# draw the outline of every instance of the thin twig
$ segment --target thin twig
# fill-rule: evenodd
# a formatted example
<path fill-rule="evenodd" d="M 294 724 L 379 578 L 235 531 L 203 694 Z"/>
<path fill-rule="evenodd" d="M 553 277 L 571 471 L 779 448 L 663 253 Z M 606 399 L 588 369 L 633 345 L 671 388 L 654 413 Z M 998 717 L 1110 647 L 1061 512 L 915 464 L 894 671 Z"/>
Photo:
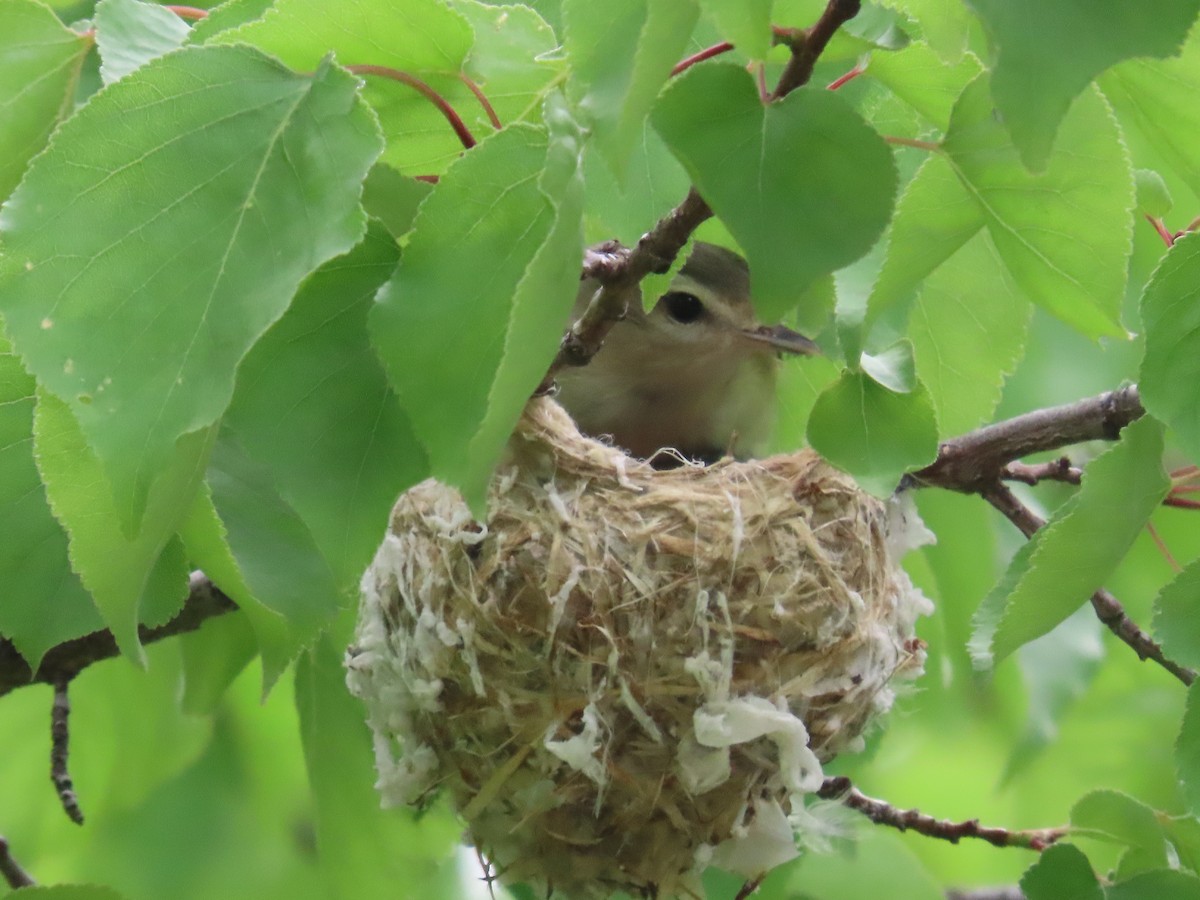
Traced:
<path fill-rule="evenodd" d="M 478 143 L 453 106 L 427 83 L 406 72 L 389 67 L 378 65 L 347 65 L 346 69 L 352 73 L 374 75 L 390 79 L 406 85 L 418 91 L 439 110 L 455 132 L 465 149 L 469 149 Z"/>
<path fill-rule="evenodd" d="M 56 684 L 73 679 L 79 672 L 93 663 L 120 655 L 115 639 L 110 631 L 102 630 L 55 646 L 45 654 L 36 673 L 32 672 L 27 662 L 10 640 L 0 637 L 0 696 L 31 683 Z M 188 596 L 180 613 L 167 623 L 155 628 L 139 627 L 139 637 L 142 643 L 146 644 L 198 629 L 206 619 L 237 610 L 236 604 L 201 573 L 197 571 L 191 575 Z"/>
<path fill-rule="evenodd" d="M 671 70 L 671 76 L 679 75 L 694 65 L 730 51 L 734 49 L 734 45 L 726 41 L 705 48 L 679 61 Z"/>
<path fill-rule="evenodd" d="M 70 706 L 68 694 L 68 681 L 64 680 L 54 685 L 54 696 L 51 714 L 51 778 L 63 808 L 70 819 L 77 824 L 83 825 L 84 819 L 69 771 L 69 724 Z"/>
<path fill-rule="evenodd" d="M 772 99 L 779 99 L 807 83 L 811 79 L 816 62 L 832 37 L 843 24 L 856 16 L 861 8 L 860 0 L 829 0 L 823 13 L 816 24 L 803 31 L 776 33 L 778 37 L 791 48 L 792 54 L 772 94 Z"/>
<path fill-rule="evenodd" d="M 12 891 L 22 887 L 36 886 L 36 882 L 17 862 L 11 854 L 10 846 L 6 838 L 0 835 L 0 874 Z"/>
<path fill-rule="evenodd" d="M 493 106 L 480 86 L 465 74 L 460 72 L 459 75 L 460 80 L 466 85 L 484 110 L 494 128 L 498 130 L 502 129 L 502 124 Z"/>
<path fill-rule="evenodd" d="M 1057 481 L 1077 485 L 1081 483 L 1082 471 L 1072 465 L 1068 457 L 1064 456 L 1052 461 L 1038 464 L 1010 463 L 1002 469 L 1000 477 L 1004 480 L 1020 482 L 1032 486 L 1044 481 Z"/>
<path fill-rule="evenodd" d="M 1153 661 L 1186 685 L 1191 685 L 1198 675 L 1195 671 L 1179 664 L 1165 656 L 1162 647 L 1129 618 L 1120 602 L 1106 590 L 1100 589 L 1091 596 L 1091 603 L 1100 621 L 1117 637 L 1133 649 L 1140 659 Z M 1004 484 L 996 483 L 980 491 L 981 496 L 1004 515 L 1028 538 L 1046 523 L 1016 497 Z"/>
<path fill-rule="evenodd" d="M 1040 852 L 1064 836 L 1066 828 L 1049 828 L 1029 830 L 1011 830 L 1003 828 L 983 826 L 976 820 L 957 822 L 936 819 L 915 809 L 899 809 L 886 802 L 863 795 L 846 776 L 826 778 L 817 794 L 820 798 L 838 800 L 844 805 L 861 813 L 875 823 L 903 831 L 911 830 L 925 836 L 957 843 L 964 838 L 979 839 L 998 847 L 1018 847 Z"/>
<path fill-rule="evenodd" d="M 179 17 L 185 19 L 196 21 L 206 18 L 209 14 L 209 10 L 189 6 L 169 5 L 165 7 Z"/>

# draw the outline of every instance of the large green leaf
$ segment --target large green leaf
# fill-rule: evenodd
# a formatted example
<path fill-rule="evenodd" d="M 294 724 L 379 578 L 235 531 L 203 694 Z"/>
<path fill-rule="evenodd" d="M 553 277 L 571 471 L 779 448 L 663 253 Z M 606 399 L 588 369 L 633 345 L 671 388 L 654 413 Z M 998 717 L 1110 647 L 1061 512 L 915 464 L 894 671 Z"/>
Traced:
<path fill-rule="evenodd" d="M 751 267 L 756 307 L 765 321 L 778 321 L 816 280 L 864 255 L 875 243 L 890 217 L 897 176 L 889 147 L 836 94 L 806 87 L 764 107 L 751 76 L 739 67 L 715 64 L 693 68 L 667 90 L 652 117 L 653 124 L 690 174 L 696 186 L 744 250 Z"/>
<path fill-rule="evenodd" d="M 90 598 L 69 565 L 67 536 L 51 512 L 34 458 L 32 432 L 36 399 L 34 380 L 25 373 L 0 330 L 0 534 L 4 535 L 0 548 L 0 633 L 9 638 L 34 668 L 44 653 L 55 644 L 101 628 L 103 623 Z"/>
<path fill-rule="evenodd" d="M 1170 426 L 1193 459 L 1200 461 L 1200 394 L 1183 386 L 1200 384 L 1200 237 L 1188 236 L 1177 241 L 1159 265 L 1142 297 L 1141 309 L 1146 345 L 1139 382 L 1142 401 L 1148 410 Z"/>
<path fill-rule="evenodd" d="M 168 570 L 155 572 L 202 481 L 213 438 L 213 428 L 193 433 L 180 440 L 167 464 L 150 485 L 145 515 L 132 535 L 119 528 L 117 503 L 110 485 L 77 420 L 63 401 L 45 391 L 39 394 L 34 431 L 36 458 L 53 513 L 69 534 L 71 565 L 88 589 L 122 652 L 132 660 L 145 663 L 136 628 L 142 607 L 160 600 L 151 593 L 154 588 L 167 588 L 166 613 L 178 609 L 187 593 L 187 570 L 184 558 L 173 551 L 164 562 Z"/>
<path fill-rule="evenodd" d="M 964 3 L 941 0 L 881 0 L 883 5 L 903 12 L 918 22 L 927 43 L 939 56 L 950 64 L 957 64 L 968 47 L 972 18 L 969 11 Z"/>
<path fill-rule="evenodd" d="M 1072 808 L 1070 818 L 1072 831 L 1082 835 L 1111 841 L 1144 851 L 1151 855 L 1159 867 L 1167 864 L 1166 844 L 1158 816 L 1153 809 L 1130 795 L 1112 790 L 1096 790 L 1082 797 Z"/>
<path fill-rule="evenodd" d="M 943 145 L 957 173 L 984 213 L 995 245 L 1015 280 L 1032 300 L 1089 337 L 1126 335 L 1119 321 L 1127 262 L 1132 248 L 1130 211 L 1135 207 L 1132 170 L 1115 122 L 1103 98 L 1094 89 L 1081 94 L 1062 123 L 1057 150 L 1050 156 L 1044 172 L 1034 176 L 1025 170 L 1002 125 L 997 121 L 988 92 L 988 78 L 983 75 L 967 88 L 956 107 Z"/>
<path fill-rule="evenodd" d="M 973 238 L 925 280 L 909 319 L 909 334 L 913 344 L 918 376 L 927 388 L 938 415 L 941 435 L 957 435 L 990 420 L 999 402 L 1005 378 L 1013 372 L 1024 351 L 1032 308 L 1010 276 L 988 235 L 980 233 Z"/>
<path fill-rule="evenodd" d="M 955 253 L 984 227 L 986 220 L 983 212 L 956 176 L 952 166 L 942 154 L 936 154 L 923 163 L 900 197 L 887 239 L 886 257 L 868 298 L 867 315 L 868 327 L 888 311 L 912 297 L 920 282 Z"/>
<path fill-rule="evenodd" d="M 1066 512 L 1059 511 L 1046 526 L 1029 561 L 1029 568 L 1009 595 L 991 643 L 997 662 L 1026 642 L 1048 632 L 1087 601 L 1116 568 L 1167 491 L 1168 482 L 1160 464 L 1163 450 L 1162 426 L 1154 419 L 1144 418 L 1125 428 L 1119 442 L 1088 465 L 1076 500 Z"/>
<path fill-rule="evenodd" d="M 1200 90 L 1200 36 L 1192 36 L 1181 58 L 1168 60 L 1138 59 L 1125 62 L 1105 74 L 1098 82 L 1120 116 L 1124 128 L 1142 135 L 1167 163 L 1175 174 L 1196 193 L 1200 195 L 1200 144 L 1190 138 L 1200 127 L 1200 110 L 1192 100 Z"/>
<path fill-rule="evenodd" d="M 1158 0 L 1150 16 L 1143 7 L 1120 0 L 1059 0 L 1049 3 L 1038 0 L 968 0 L 984 23 L 996 56 L 992 86 L 996 106 L 1027 167 L 1041 170 L 1047 163 L 1057 130 L 1071 103 L 1097 75 L 1125 58 L 1142 56 L 1165 57 L 1177 54 L 1200 8 L 1200 0 Z"/>
<path fill-rule="evenodd" d="M 207 16 L 193 24 L 187 42 L 194 44 L 203 43 L 224 31 L 235 28 L 259 18 L 274 5 L 274 0 L 228 0 L 209 9 Z"/>
<path fill-rule="evenodd" d="M 986 75 L 978 77 L 961 96 L 943 144 L 960 178 L 985 214 L 991 236 L 1015 280 L 1032 300 L 1088 336 L 1125 335 L 1120 316 L 1132 230 L 1129 212 L 1134 206 L 1133 172 L 1111 112 L 1096 90 L 1088 90 L 1078 98 L 1062 125 L 1062 149 L 1051 156 L 1043 174 L 1032 175 L 1025 170 L 991 106 Z"/>
<path fill-rule="evenodd" d="M 1104 893 L 1085 855 L 1077 848 L 1069 844 L 1058 844 L 1047 849 L 1021 878 L 1020 887 L 1027 900 L 1103 900 Z"/>
<path fill-rule="evenodd" d="M 0 214 L 5 254 L 0 260 L 0 304 L 14 345 L 38 380 L 69 404 L 114 485 L 121 525 L 131 530 L 141 517 L 149 484 L 166 465 L 178 437 L 215 422 L 231 398 L 235 367 L 252 344 L 285 309 L 298 284 L 315 266 L 355 244 L 365 221 L 358 204 L 360 183 L 380 147 L 372 117 L 355 96 L 355 81 L 343 71 L 325 66 L 313 76 L 296 75 L 248 47 L 184 48 L 154 61 L 100 93 L 62 127 Z M 114 141 L 110 133 L 119 121 L 123 138 Z"/>
<path fill-rule="evenodd" d="M 280 493 L 303 520 L 338 581 L 346 590 L 356 586 L 386 527 L 388 513 L 399 492 L 426 475 L 425 456 L 370 347 L 366 319 L 377 289 L 391 276 L 400 254 L 390 235 L 377 221 L 370 227 L 362 245 L 321 267 L 302 285 L 289 309 L 247 356 L 240 369 L 235 393 L 226 421 L 249 456 L 270 468 Z"/>
<path fill-rule="evenodd" d="M 1155 603 L 1154 627 L 1156 635 L 1168 657 L 1186 666 L 1200 669 L 1200 560 L 1195 560 L 1160 591 Z"/>
<path fill-rule="evenodd" d="M 460 829 L 453 817 L 437 810 L 419 819 L 411 810 L 383 810 L 376 792 L 371 733 L 365 724 L 363 707 L 345 688 L 344 650 L 326 635 L 297 661 L 294 699 L 299 713 L 300 733 L 314 806 L 317 848 L 321 863 L 321 874 L 332 897 L 353 900 L 391 900 L 397 896 L 397 885 L 404 885 L 403 896 L 452 897 L 459 893 L 455 867 L 448 866 L 460 837 Z"/>
<path fill-rule="evenodd" d="M 472 42 L 471 29 L 464 17 L 437 0 L 404 0 L 403 4 L 386 0 L 339 0 L 335 24 L 331 22 L 329 5 L 318 0 L 277 0 L 260 18 L 209 38 L 215 44 L 247 43 L 274 55 L 294 69 L 314 69 L 332 51 L 341 65 L 367 64 L 397 68 L 417 75 L 423 72 L 459 73 Z"/>
<path fill-rule="evenodd" d="M 269 464 L 250 459 L 227 429 L 219 438 L 208 473 L 213 505 L 227 536 L 228 545 L 246 587 L 265 609 L 282 617 L 286 626 L 282 635 L 274 633 L 261 615 L 251 619 L 263 648 L 266 687 L 300 649 L 309 645 L 341 609 L 349 605 L 350 591 L 338 582 L 315 542 L 311 532 L 296 511 L 281 497 Z M 239 602 L 238 594 L 230 594 Z"/>
<path fill-rule="evenodd" d="M 809 418 L 807 437 L 813 448 L 835 465 L 851 473 L 869 490 L 885 496 L 895 489 L 903 473 L 932 461 L 937 451 L 937 428 L 933 407 L 923 386 L 907 393 L 893 392 L 862 372 L 847 371 L 819 396 Z"/>
<path fill-rule="evenodd" d="M 963 56 L 955 65 L 946 64 L 926 43 L 914 43 L 897 53 L 877 53 L 871 56 L 866 71 L 868 75 L 878 80 L 940 130 L 947 130 L 954 104 L 965 88 L 979 73 L 982 67 L 978 59 L 971 55 Z"/>
<path fill-rule="evenodd" d="M 722 37 L 731 42 L 745 55 L 756 60 L 764 59 L 772 43 L 771 22 L 772 0 L 700 0 L 700 6 L 706 16 L 712 20 Z"/>
<path fill-rule="evenodd" d="M 188 37 L 190 29 L 183 19 L 161 6 L 136 0 L 99 0 L 94 18 L 97 45 L 101 56 L 100 74 L 104 84 L 109 84 L 129 74 L 149 61 L 181 46 Z"/>
<path fill-rule="evenodd" d="M 540 129 L 511 127 L 495 135 L 455 164 L 424 203 L 398 270 L 381 290 L 370 320 L 375 344 L 419 438 L 428 452 L 433 475 L 461 487 L 477 511 L 494 464 L 528 396 L 535 389 L 554 353 L 577 291 L 581 248 L 582 194 L 578 135 L 563 110 L 551 115 L 551 138 Z"/>
<path fill-rule="evenodd" d="M 1104 895 L 1107 900 L 1200 900 L 1200 880 L 1194 876 L 1180 871 L 1165 868 L 1156 871 L 1144 872 L 1124 881 L 1120 881 L 1107 887 Z"/>
<path fill-rule="evenodd" d="M 0 198 L 6 197 L 16 185 L 30 158 L 42 149 L 54 125 L 70 111 L 84 58 L 93 44 L 86 37 L 64 27 L 53 13 L 42 4 L 28 0 L 8 0 L 0 5 L 0 34 L 4 34 L 5 50 L 0 56 L 0 164 Z"/>
<path fill-rule="evenodd" d="M 598 147 L 616 174 L 623 174 L 633 147 L 641 133 L 642 125 L 673 66 L 682 53 L 700 12 L 694 0 L 611 0 L 602 4 L 589 0 L 564 0 L 565 35 L 564 44 L 572 65 L 571 96 L 593 132 Z"/>

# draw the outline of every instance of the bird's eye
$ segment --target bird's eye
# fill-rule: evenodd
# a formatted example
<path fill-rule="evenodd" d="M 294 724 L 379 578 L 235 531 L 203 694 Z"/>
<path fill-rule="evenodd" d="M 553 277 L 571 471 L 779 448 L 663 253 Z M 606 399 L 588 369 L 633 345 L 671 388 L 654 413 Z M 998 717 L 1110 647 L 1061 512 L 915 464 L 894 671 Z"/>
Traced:
<path fill-rule="evenodd" d="M 668 315 L 676 321 L 685 324 L 693 323 L 700 319 L 705 313 L 704 305 L 695 295 L 680 291 L 673 291 L 665 294 L 661 297 L 659 302 L 663 305 Z"/>

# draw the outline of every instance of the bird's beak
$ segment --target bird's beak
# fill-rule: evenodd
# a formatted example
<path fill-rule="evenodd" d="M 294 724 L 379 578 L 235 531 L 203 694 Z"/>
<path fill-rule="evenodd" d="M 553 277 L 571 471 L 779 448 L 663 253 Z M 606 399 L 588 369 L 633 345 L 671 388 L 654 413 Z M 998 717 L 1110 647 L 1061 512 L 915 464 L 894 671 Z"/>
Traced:
<path fill-rule="evenodd" d="M 800 355 L 818 355 L 822 352 L 814 341 L 783 325 L 761 326 L 756 328 L 744 329 L 741 333 L 753 341 L 765 344 L 776 351 Z"/>

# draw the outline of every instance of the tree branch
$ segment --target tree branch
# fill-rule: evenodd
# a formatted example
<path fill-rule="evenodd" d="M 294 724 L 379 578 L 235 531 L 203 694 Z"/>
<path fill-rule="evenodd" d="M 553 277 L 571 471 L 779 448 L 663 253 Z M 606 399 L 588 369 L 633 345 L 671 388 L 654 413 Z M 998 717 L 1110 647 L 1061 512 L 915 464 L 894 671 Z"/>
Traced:
<path fill-rule="evenodd" d="M 51 750 L 50 754 L 51 778 L 63 808 L 70 819 L 78 825 L 82 825 L 84 820 L 69 772 L 69 722 L 70 706 L 68 694 L 68 681 L 55 683 L 51 717 Z"/>
<path fill-rule="evenodd" d="M 1017 885 L 1000 887 L 965 890 L 951 889 L 946 892 L 946 900 L 1026 900 L 1025 896 Z"/>
<path fill-rule="evenodd" d="M 70 681 L 83 669 L 95 662 L 120 655 L 111 631 L 103 630 L 55 646 L 46 653 L 36 673 L 32 672 L 28 664 L 10 640 L 0 637 L 0 696 L 31 683 L 57 684 Z M 139 627 L 139 635 L 143 645 L 197 629 L 209 618 L 236 610 L 236 604 L 201 573 L 196 571 L 190 578 L 189 594 L 180 613 L 167 624 L 154 628 Z"/>
<path fill-rule="evenodd" d="M 810 28 L 802 31 L 777 31 L 777 37 L 791 48 L 792 54 L 770 99 L 777 100 L 810 81 L 816 62 L 832 37 L 841 26 L 857 15 L 860 10 L 860 0 L 830 0 L 817 23 Z"/>
<path fill-rule="evenodd" d="M 6 838 L 0 835 L 0 873 L 11 890 L 37 885 L 35 881 L 17 862 L 11 855 L 10 847 Z"/>
<path fill-rule="evenodd" d="M 1114 440 L 1125 426 L 1144 415 L 1136 384 L 1074 403 L 1036 411 L 983 428 L 941 444 L 936 461 L 911 476 L 917 483 L 967 493 L 979 493 L 998 479 L 1004 467 L 1032 453 L 1056 450 L 1069 445 L 1096 439 Z"/>
<path fill-rule="evenodd" d="M 887 803 L 862 794 L 846 776 L 826 778 L 817 795 L 823 799 L 834 799 L 866 816 L 873 822 L 903 831 L 911 830 L 926 836 L 957 843 L 964 838 L 979 839 L 998 847 L 1017 847 L 1038 851 L 1043 850 L 1064 836 L 1066 828 L 1051 828 L 1015 831 L 1002 828 L 982 826 L 977 820 L 958 822 L 936 819 L 915 809 L 901 810 Z"/>

